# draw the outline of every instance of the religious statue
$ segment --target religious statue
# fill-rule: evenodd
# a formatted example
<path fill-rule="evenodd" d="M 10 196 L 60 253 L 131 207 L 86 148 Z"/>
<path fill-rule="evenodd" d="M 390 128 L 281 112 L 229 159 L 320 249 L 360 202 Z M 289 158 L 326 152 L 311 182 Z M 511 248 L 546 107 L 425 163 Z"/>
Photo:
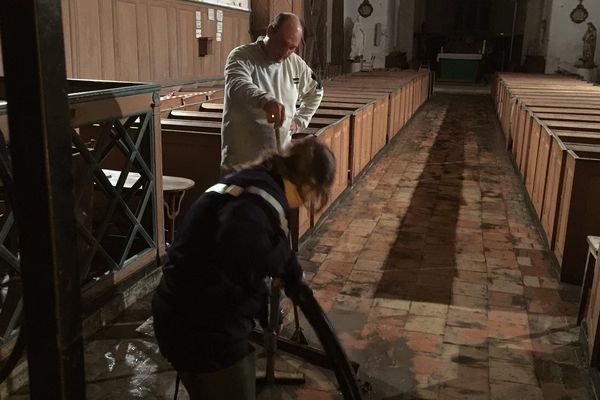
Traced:
<path fill-rule="evenodd" d="M 351 43 L 350 59 L 359 61 L 363 59 L 364 54 L 365 40 L 365 33 L 360 22 L 359 17 L 357 17 L 353 25 Z"/>
<path fill-rule="evenodd" d="M 594 58 L 596 46 L 597 35 L 597 31 L 592 22 L 587 22 L 588 27 L 586 32 L 582 39 L 583 41 L 583 56 L 581 59 L 583 68 L 592 68 L 596 67 L 594 62 Z"/>

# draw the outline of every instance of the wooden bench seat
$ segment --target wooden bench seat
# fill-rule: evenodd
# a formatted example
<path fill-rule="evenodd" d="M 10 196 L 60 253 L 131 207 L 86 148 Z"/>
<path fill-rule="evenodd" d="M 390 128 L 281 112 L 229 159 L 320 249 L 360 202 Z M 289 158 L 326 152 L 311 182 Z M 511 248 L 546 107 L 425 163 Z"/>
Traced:
<path fill-rule="evenodd" d="M 204 111 L 176 110 L 173 110 L 169 115 L 169 119 L 179 119 L 192 120 L 217 121 L 222 121 L 222 112 Z"/>
<path fill-rule="evenodd" d="M 600 132 L 600 123 L 586 122 L 565 121 L 549 120 L 544 120 L 544 124 L 551 129 L 567 129 L 575 131 L 589 131 L 593 132 L 597 131 Z"/>
<path fill-rule="evenodd" d="M 189 131 L 210 132 L 221 133 L 221 122 L 211 121 L 190 120 L 174 119 L 161 119 L 161 129 L 170 130 L 182 130 Z"/>
<path fill-rule="evenodd" d="M 590 115 L 600 115 L 600 109 L 582 109 L 574 108 L 552 107 L 547 107 L 529 106 L 529 110 L 537 114 L 540 113 L 554 113 L 567 114 Z"/>
<path fill-rule="evenodd" d="M 589 115 L 573 114 L 553 113 L 549 113 L 541 112 L 543 113 L 537 113 L 535 114 L 539 119 L 544 120 L 567 121 L 578 122 L 600 122 L 600 115 Z"/>
<path fill-rule="evenodd" d="M 224 108 L 224 104 L 222 103 L 204 102 L 199 105 L 199 110 L 203 111 L 214 111 L 218 110 L 222 111 Z"/>

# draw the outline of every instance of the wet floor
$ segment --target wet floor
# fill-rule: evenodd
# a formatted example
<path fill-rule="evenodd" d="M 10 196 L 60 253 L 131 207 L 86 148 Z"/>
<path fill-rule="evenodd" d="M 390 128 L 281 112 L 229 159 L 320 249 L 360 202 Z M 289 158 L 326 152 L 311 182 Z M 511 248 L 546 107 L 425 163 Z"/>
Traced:
<path fill-rule="evenodd" d="M 350 357 L 361 365 L 359 376 L 367 399 L 592 399 L 575 320 L 579 288 L 559 282 L 525 200 L 524 189 L 504 149 L 490 96 L 437 94 L 420 110 L 322 224 L 303 245 L 299 254 L 317 298 L 332 320 Z M 88 400 L 139 399 L 172 399 L 176 374 L 159 355 L 152 334 L 148 297 L 132 306 L 118 320 L 88 340 L 85 354 Z M 277 369 L 302 372 L 307 376 L 305 385 L 267 388 L 260 392 L 258 399 L 340 399 L 333 373 L 282 353 Z M 10 398 L 26 398 L 26 388 Z M 180 389 L 179 400 L 189 399 L 184 389 Z M 308 339 L 314 341 L 312 332 L 303 324 Z"/>

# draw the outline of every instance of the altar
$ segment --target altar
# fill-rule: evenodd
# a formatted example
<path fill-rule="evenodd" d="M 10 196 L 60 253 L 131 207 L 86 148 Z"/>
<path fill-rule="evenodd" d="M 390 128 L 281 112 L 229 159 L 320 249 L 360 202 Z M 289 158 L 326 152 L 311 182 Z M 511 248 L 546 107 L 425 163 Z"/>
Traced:
<path fill-rule="evenodd" d="M 482 55 L 479 53 L 438 53 L 437 58 L 439 69 L 438 79 L 452 81 L 475 82 L 478 78 Z"/>

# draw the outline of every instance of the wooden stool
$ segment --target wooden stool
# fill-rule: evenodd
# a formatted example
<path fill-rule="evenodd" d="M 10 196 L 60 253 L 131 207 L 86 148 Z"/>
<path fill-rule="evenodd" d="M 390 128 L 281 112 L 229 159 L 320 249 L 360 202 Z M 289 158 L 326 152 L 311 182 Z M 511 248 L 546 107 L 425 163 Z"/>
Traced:
<path fill-rule="evenodd" d="M 173 243 L 175 230 L 175 218 L 179 215 L 181 202 L 186 191 L 194 187 L 195 183 L 193 180 L 181 177 L 169 176 L 164 175 L 162 179 L 163 187 L 164 206 L 169 223 L 169 231 L 168 236 L 169 244 Z M 140 174 L 136 172 L 129 172 L 123 185 L 124 189 L 131 189 L 140 178 Z M 121 174 L 121 171 L 109 169 L 102 170 L 113 186 L 116 186 Z"/>
<path fill-rule="evenodd" d="M 163 185 L 164 205 L 167 217 L 169 220 L 169 229 L 168 236 L 169 244 L 173 243 L 175 236 L 175 220 L 179 214 L 181 203 L 186 191 L 194 187 L 195 183 L 193 180 L 181 177 L 167 176 L 163 176 Z"/>
<path fill-rule="evenodd" d="M 593 281 L 595 270 L 596 258 L 597 260 L 600 241 L 600 237 L 596 236 L 587 236 L 588 247 L 588 251 L 581 290 L 578 315 L 577 318 L 577 325 L 580 325 L 581 322 L 585 313 L 587 302 L 587 296 Z"/>

